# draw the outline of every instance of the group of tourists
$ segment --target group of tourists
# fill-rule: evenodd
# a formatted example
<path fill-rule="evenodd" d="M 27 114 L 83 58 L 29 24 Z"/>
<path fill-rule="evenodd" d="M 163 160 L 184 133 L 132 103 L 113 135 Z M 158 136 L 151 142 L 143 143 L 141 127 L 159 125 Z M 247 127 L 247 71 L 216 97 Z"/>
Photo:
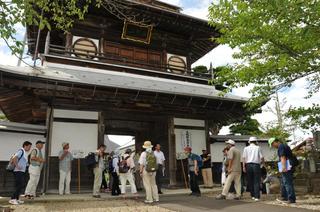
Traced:
<path fill-rule="evenodd" d="M 144 187 L 146 194 L 145 203 L 159 202 L 159 194 L 162 194 L 161 183 L 165 168 L 165 158 L 161 148 L 160 144 L 152 145 L 151 141 L 145 141 L 142 147 L 145 150 L 141 152 L 134 152 L 129 148 L 121 155 L 118 150 L 112 151 L 110 154 L 106 153 L 106 146 L 101 144 L 95 152 L 90 154 L 93 161 L 92 171 L 94 175 L 93 192 L 93 197 L 100 198 L 101 187 L 102 189 L 110 188 L 112 196 L 122 195 L 126 195 L 127 181 L 131 188 L 131 193 L 137 197 L 137 191 Z M 223 163 L 222 183 L 223 187 L 222 193 L 215 198 L 218 199 L 226 199 L 232 186 L 234 188 L 236 195 L 234 199 L 240 199 L 242 194 L 242 185 L 241 183 L 242 173 L 245 173 L 247 177 L 247 187 L 254 201 L 259 201 L 261 190 L 261 169 L 264 165 L 264 157 L 261 149 L 258 144 L 257 138 L 251 136 L 248 146 L 244 148 L 242 156 L 240 151 L 236 146 L 235 140 L 226 140 L 226 146 L 223 151 L 225 157 Z M 9 202 L 15 205 L 24 203 L 20 198 L 25 186 L 25 174 L 28 168 L 29 178 L 24 194 L 25 198 L 32 199 L 36 197 L 36 192 L 41 173 L 42 168 L 45 162 L 42 151 L 45 142 L 41 141 L 37 141 L 34 149 L 31 149 L 32 143 L 26 140 L 21 147 L 11 158 L 7 168 L 14 173 L 16 189 Z M 293 183 L 293 172 L 297 162 L 290 148 L 287 144 L 281 142 L 276 138 L 270 138 L 269 143 L 270 147 L 277 148 L 279 160 L 278 166 L 281 173 L 281 189 L 282 199 L 291 203 L 295 203 L 296 199 Z M 213 184 L 211 162 L 211 157 L 206 150 L 203 150 L 203 155 L 199 156 L 193 153 L 191 147 L 187 146 L 184 149 L 188 162 L 188 171 L 191 195 L 199 197 L 201 194 L 199 187 L 199 182 L 200 170 L 203 177 L 204 186 L 208 188 L 212 188 Z M 62 143 L 62 148 L 58 155 L 59 161 L 59 195 L 70 195 L 71 167 L 73 157 L 71 152 L 69 143 Z"/>
<path fill-rule="evenodd" d="M 226 146 L 223 150 L 224 157 L 222 169 L 222 182 L 223 188 L 222 193 L 217 196 L 216 199 L 221 200 L 226 199 L 231 191 L 235 191 L 235 197 L 232 199 L 239 200 L 241 197 L 243 192 L 242 185 L 243 172 L 247 178 L 247 188 L 250 192 L 253 201 L 260 201 L 261 187 L 262 183 L 265 183 L 269 181 L 271 177 L 269 176 L 263 182 L 261 170 L 265 165 L 264 157 L 261 148 L 258 144 L 258 141 L 256 137 L 250 137 L 248 146 L 244 148 L 242 155 L 240 151 L 236 146 L 236 142 L 232 140 L 226 140 Z M 270 148 L 275 148 L 279 151 L 277 153 L 279 158 L 278 167 L 281 174 L 281 193 L 282 201 L 285 201 L 289 203 L 295 203 L 296 199 L 293 181 L 293 176 L 294 168 L 298 163 L 289 146 L 276 138 L 272 138 L 268 141 Z M 184 149 L 188 159 L 188 170 L 191 193 L 190 195 L 201 196 L 199 185 L 199 173 L 202 168 L 202 174 L 205 187 L 212 186 L 212 175 L 211 166 L 205 166 L 207 153 L 204 149 L 202 159 L 197 155 L 193 153 L 191 147 L 187 146 Z"/>
<path fill-rule="evenodd" d="M 92 170 L 94 176 L 93 189 L 93 197 L 100 198 L 101 187 L 104 191 L 108 187 L 111 191 L 111 195 L 115 196 L 120 195 L 126 195 L 127 181 L 131 188 L 131 193 L 137 197 L 137 190 L 142 188 L 142 183 L 146 193 L 146 198 L 145 203 L 159 202 L 159 194 L 162 194 L 161 187 L 161 182 L 164 175 L 165 163 L 165 157 L 161 149 L 160 144 L 152 145 L 151 141 L 145 141 L 142 147 L 145 150 L 141 153 L 135 153 L 129 148 L 121 155 L 118 150 L 112 151 L 110 154 L 106 153 L 106 146 L 101 144 L 97 150 L 93 153 L 94 163 Z M 14 193 L 9 201 L 10 204 L 16 205 L 25 203 L 20 198 L 24 191 L 24 197 L 28 199 L 34 199 L 36 196 L 36 192 L 40 177 L 42 168 L 45 161 L 42 151 L 43 146 L 45 142 L 41 141 L 36 141 L 36 147 L 32 150 L 32 143 L 26 140 L 21 147 L 11 158 L 7 169 L 13 172 L 15 179 L 15 184 L 16 188 Z M 58 153 L 60 178 L 59 181 L 59 195 L 70 195 L 71 169 L 73 155 L 69 150 L 71 145 L 66 142 L 62 144 L 62 150 Z M 25 184 L 26 171 L 29 173 L 29 179 L 26 189 Z M 109 174 L 110 178 L 106 179 Z"/>

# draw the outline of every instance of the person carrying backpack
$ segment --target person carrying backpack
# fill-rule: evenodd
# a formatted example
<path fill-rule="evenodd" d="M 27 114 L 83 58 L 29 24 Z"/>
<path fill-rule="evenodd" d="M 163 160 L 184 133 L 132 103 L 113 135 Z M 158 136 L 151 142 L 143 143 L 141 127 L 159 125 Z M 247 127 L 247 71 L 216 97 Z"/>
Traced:
<path fill-rule="evenodd" d="M 31 149 L 32 143 L 26 140 L 23 144 L 22 148 L 17 151 L 12 158 L 11 158 L 9 163 L 14 167 L 13 172 L 15 180 L 15 191 L 11 197 L 11 198 L 8 203 L 15 205 L 22 204 L 25 202 L 18 199 L 22 193 L 25 186 L 25 174 L 26 168 L 28 164 L 28 153 Z"/>
<path fill-rule="evenodd" d="M 192 152 L 192 148 L 189 146 L 188 146 L 183 149 L 188 157 L 188 164 L 189 178 L 190 188 L 192 193 L 189 195 L 197 196 L 201 196 L 201 192 L 200 192 L 198 180 L 199 180 L 199 169 L 202 163 L 202 161 L 201 157 L 193 153 Z"/>
<path fill-rule="evenodd" d="M 137 193 L 137 191 L 135 183 L 133 174 L 133 170 L 135 166 L 133 159 L 131 156 L 132 151 L 131 149 L 127 149 L 124 154 L 121 161 L 119 163 L 119 171 L 121 186 L 121 193 L 123 196 L 126 192 L 126 185 L 128 180 L 131 187 L 131 193 L 136 195 Z"/>
<path fill-rule="evenodd" d="M 272 147 L 278 150 L 278 153 L 279 161 L 282 165 L 282 170 L 278 170 L 281 172 L 281 192 L 282 200 L 287 202 L 290 203 L 294 203 L 296 202 L 296 198 L 294 186 L 293 181 L 293 176 L 294 168 L 299 165 L 297 164 L 299 163 L 297 159 L 293 154 L 291 149 L 287 144 L 283 143 L 277 138 L 270 138 L 268 141 L 270 147 Z M 287 166 L 288 162 L 288 160 L 292 167 Z"/>
<path fill-rule="evenodd" d="M 111 185 L 112 190 L 111 195 L 113 196 L 117 196 L 121 194 L 121 191 L 119 185 L 119 150 L 114 150 L 116 151 L 111 152 L 111 156 L 112 158 L 109 166 L 109 170 L 111 174 L 112 178 L 112 187 Z"/>
<path fill-rule="evenodd" d="M 146 192 L 146 198 L 145 202 L 146 204 L 150 204 L 154 202 L 159 202 L 159 198 L 158 189 L 156 183 L 156 179 L 155 179 L 158 168 L 157 164 L 157 160 L 152 149 L 153 145 L 152 145 L 151 141 L 145 141 L 143 146 L 142 146 L 145 150 L 141 155 L 139 159 L 140 171 L 140 175 L 142 176 L 143 182 L 144 187 Z"/>

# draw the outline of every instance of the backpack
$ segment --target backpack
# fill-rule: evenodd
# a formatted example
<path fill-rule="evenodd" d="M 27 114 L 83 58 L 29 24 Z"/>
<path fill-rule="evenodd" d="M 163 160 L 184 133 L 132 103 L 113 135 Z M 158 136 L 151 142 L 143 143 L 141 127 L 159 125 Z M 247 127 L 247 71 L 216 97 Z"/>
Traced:
<path fill-rule="evenodd" d="M 131 156 L 128 156 L 125 158 L 122 157 L 122 159 L 119 163 L 118 166 L 119 164 L 119 173 L 129 173 L 127 172 L 131 169 L 130 168 L 127 163 L 127 159 L 131 158 L 129 157 Z"/>
<path fill-rule="evenodd" d="M 199 169 L 203 167 L 203 161 L 201 157 L 202 156 L 200 156 L 196 154 L 192 153 L 192 155 L 191 153 L 189 157 L 191 158 L 193 154 L 194 157 L 197 161 L 198 167 Z"/>
<path fill-rule="evenodd" d="M 158 170 L 158 166 L 156 158 L 153 152 L 152 153 L 148 153 L 147 151 L 146 155 L 147 153 L 146 158 L 146 171 L 149 172 L 156 172 Z"/>
<path fill-rule="evenodd" d="M 33 151 L 36 151 L 36 157 L 38 153 L 37 149 L 33 149 L 29 155 L 28 156 L 28 165 L 32 164 L 31 163 L 31 155 Z"/>
<path fill-rule="evenodd" d="M 15 154 L 13 154 L 10 158 L 7 166 L 6 169 L 8 172 L 13 172 L 15 168 L 15 163 L 14 165 L 13 160 L 15 156 Z M 21 156 L 18 158 L 18 163 L 20 160 L 24 155 L 24 151 L 21 149 L 20 149 L 22 152 Z"/>
<path fill-rule="evenodd" d="M 97 164 L 96 160 L 96 156 L 95 153 L 91 152 L 85 157 L 84 164 L 85 162 L 85 165 L 89 168 L 87 169 L 91 169 L 95 168 L 96 164 Z"/>
<path fill-rule="evenodd" d="M 111 158 L 108 162 L 108 167 L 109 173 L 112 173 L 114 170 L 113 162 L 113 158 Z"/>

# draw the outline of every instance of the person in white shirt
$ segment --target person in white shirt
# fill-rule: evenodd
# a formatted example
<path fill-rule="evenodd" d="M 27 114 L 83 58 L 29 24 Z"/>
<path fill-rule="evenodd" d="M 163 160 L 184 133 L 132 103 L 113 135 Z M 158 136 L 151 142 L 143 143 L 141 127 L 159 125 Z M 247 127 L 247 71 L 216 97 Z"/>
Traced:
<path fill-rule="evenodd" d="M 243 153 L 243 173 L 247 173 L 247 177 L 248 185 L 251 195 L 252 199 L 259 202 L 260 196 L 261 172 L 261 163 L 264 163 L 264 158 L 260 147 L 258 146 L 256 137 L 250 137 L 249 140 L 249 146 L 245 147 Z"/>
<path fill-rule="evenodd" d="M 161 150 L 161 146 L 160 144 L 156 144 L 154 154 L 156 156 L 158 167 L 158 169 L 156 173 L 156 182 L 159 194 L 162 194 L 161 188 L 162 184 L 161 182 L 164 175 L 165 162 L 165 158 L 164 154 Z"/>
<path fill-rule="evenodd" d="M 117 148 L 115 151 L 111 152 L 112 162 L 111 172 L 112 180 L 112 190 L 111 195 L 113 196 L 117 196 L 121 194 L 121 191 L 119 185 L 119 151 Z"/>
<path fill-rule="evenodd" d="M 128 180 L 129 182 L 129 183 L 131 187 L 131 193 L 136 195 L 137 193 L 137 191 L 134 179 L 133 172 L 135 166 L 133 158 L 131 156 L 132 151 L 131 149 L 127 149 L 122 157 L 122 159 L 119 166 L 119 171 L 121 186 L 121 193 L 123 196 L 126 192 L 126 185 Z"/>

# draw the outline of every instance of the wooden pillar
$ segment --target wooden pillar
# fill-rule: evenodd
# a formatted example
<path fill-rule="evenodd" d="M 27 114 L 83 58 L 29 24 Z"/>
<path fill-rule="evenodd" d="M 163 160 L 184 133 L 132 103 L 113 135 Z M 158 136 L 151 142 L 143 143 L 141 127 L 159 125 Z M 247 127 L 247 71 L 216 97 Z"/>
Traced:
<path fill-rule="evenodd" d="M 205 130 L 206 144 L 206 148 L 209 154 L 211 154 L 211 145 L 210 141 L 209 126 L 209 121 L 207 120 L 205 120 Z"/>
<path fill-rule="evenodd" d="M 98 119 L 98 147 L 100 144 L 104 144 L 105 128 L 105 119 L 104 119 L 105 117 L 103 112 L 99 112 Z"/>
<path fill-rule="evenodd" d="M 169 166 L 170 178 L 170 182 L 169 186 L 171 187 L 175 187 L 177 183 L 176 176 L 177 167 L 176 154 L 176 143 L 174 131 L 174 121 L 173 117 L 169 117 L 168 120 L 168 135 L 169 153 Z"/>
<path fill-rule="evenodd" d="M 51 144 L 52 138 L 52 134 L 53 116 L 53 109 L 52 107 L 48 107 L 47 109 L 46 128 L 46 138 L 45 153 L 45 157 L 46 163 L 44 163 L 43 174 L 43 179 L 42 194 L 45 194 L 47 190 L 49 182 L 49 175 L 50 165 L 49 167 L 50 161 Z"/>

